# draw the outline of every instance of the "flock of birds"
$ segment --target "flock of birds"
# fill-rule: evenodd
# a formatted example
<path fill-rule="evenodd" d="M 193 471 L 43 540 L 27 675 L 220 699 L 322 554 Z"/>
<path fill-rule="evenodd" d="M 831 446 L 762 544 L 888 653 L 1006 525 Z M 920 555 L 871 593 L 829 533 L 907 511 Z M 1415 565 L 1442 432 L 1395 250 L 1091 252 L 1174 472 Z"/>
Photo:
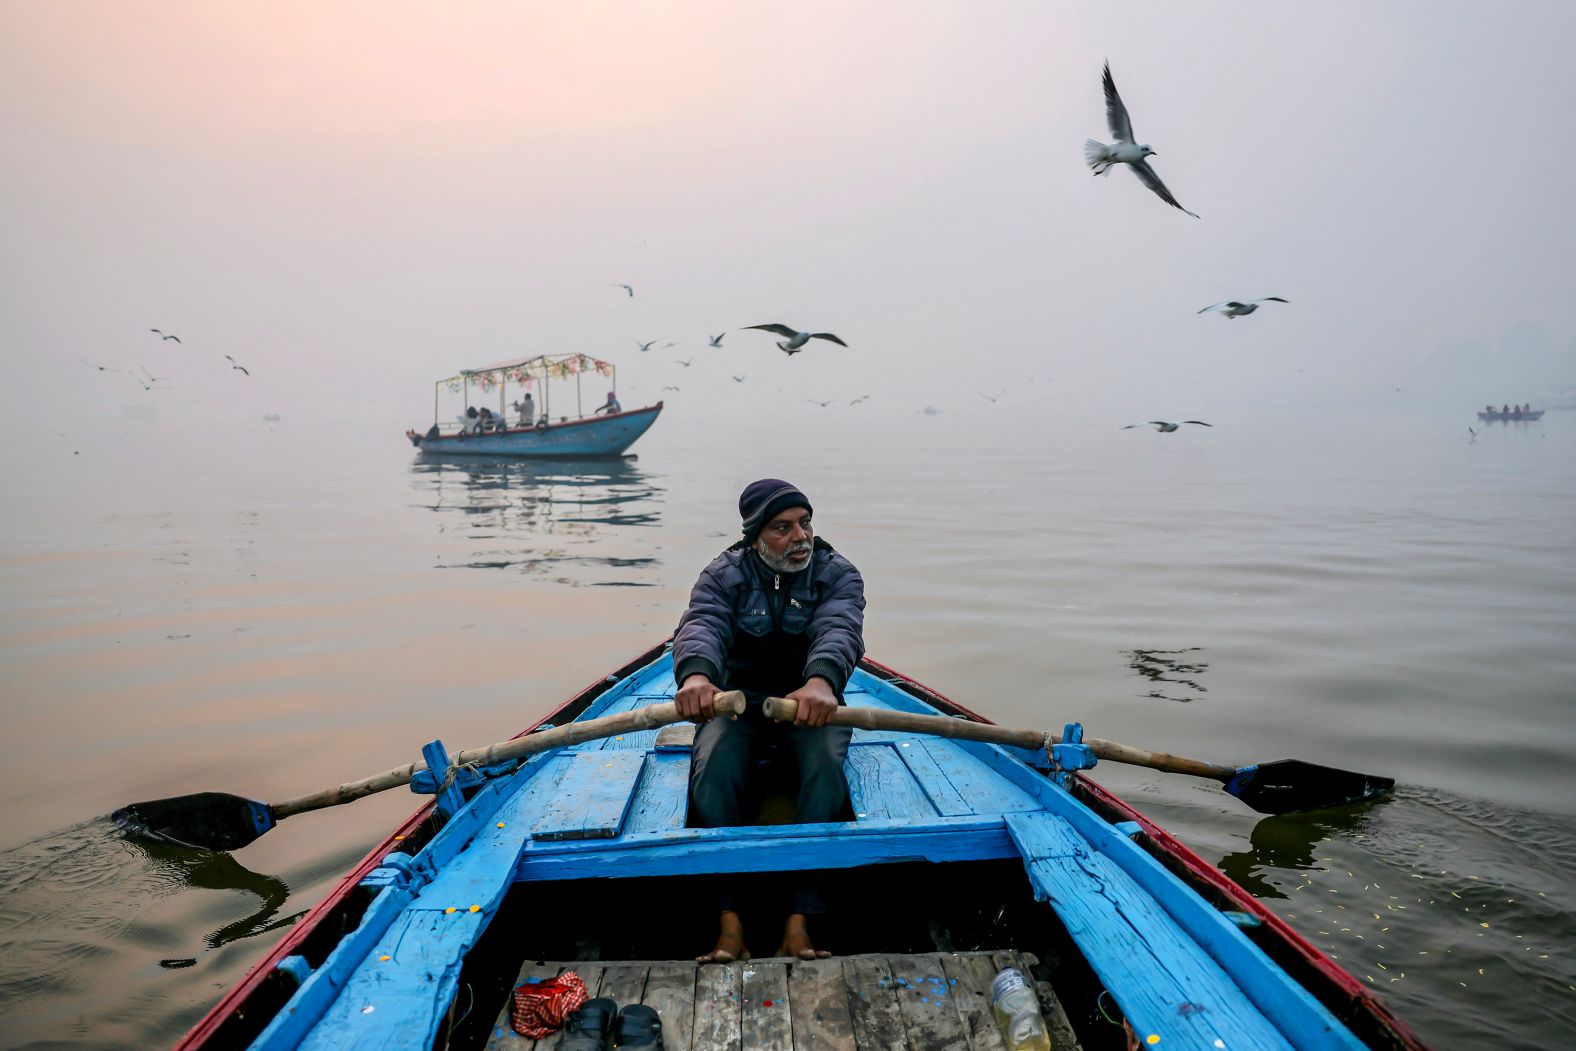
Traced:
<path fill-rule="evenodd" d="M 105 365 L 83 359 L 78 360 L 100 372 L 122 374 L 132 377 L 146 392 L 161 388 L 156 385 L 168 381 L 169 377 L 160 377 L 152 375 L 145 365 L 139 365 L 137 372 Z M 160 337 L 161 342 L 173 342 L 178 345 L 185 346 L 179 336 L 172 333 L 167 333 L 158 328 L 152 328 L 148 331 Z M 222 355 L 229 363 L 231 370 L 240 372 L 250 378 L 250 371 L 229 354 Z"/>
<path fill-rule="evenodd" d="M 790 357 L 801 352 L 812 339 L 824 340 L 846 348 L 848 344 L 834 333 L 802 331 L 781 323 L 742 326 L 738 331 L 763 330 L 783 338 L 775 344 L 784 354 Z M 637 351 L 644 353 L 676 346 L 678 341 L 670 340 L 636 341 Z M 726 330 L 707 336 L 707 347 L 724 350 L 724 340 L 730 331 Z M 675 358 L 672 363 L 683 368 L 691 368 L 696 360 L 693 354 L 686 358 Z M 633 286 L 627 283 L 615 283 L 612 287 L 622 289 L 630 299 L 635 295 Z M 823 400 L 805 399 L 810 403 L 824 408 L 837 403 L 838 399 Z M 730 374 L 735 383 L 746 383 L 748 374 Z M 852 407 L 869 399 L 868 393 L 846 403 Z M 662 393 L 682 391 L 677 385 L 666 385 L 661 388 Z"/>
<path fill-rule="evenodd" d="M 1198 215 L 1179 202 L 1149 164 L 1149 158 L 1157 154 L 1150 144 L 1137 142 L 1128 110 L 1117 89 L 1108 62 L 1102 71 L 1108 128 L 1115 142 L 1105 143 L 1090 138 L 1084 145 L 1084 159 L 1095 176 L 1106 176 L 1119 165 L 1127 165 L 1140 182 L 1165 203 L 1197 219 Z M 800 329 L 776 322 L 742 327 L 741 331 L 764 331 L 780 337 L 774 345 L 788 357 L 801 353 L 812 340 L 822 340 L 845 348 L 849 345 L 835 333 Z M 1198 313 L 1217 312 L 1229 320 L 1252 315 L 1266 302 L 1289 303 L 1279 295 L 1250 300 L 1232 300 L 1203 307 Z M 149 391 L 167 378 L 154 376 L 143 366 L 138 373 L 82 360 L 102 372 L 124 372 Z M 1173 433 L 1185 424 L 1212 425 L 1200 420 L 1167 421 L 1152 420 L 1128 425 L 1124 429 L 1152 426 L 1160 433 Z M 673 346 L 676 342 L 652 340 L 636 343 L 641 354 Z M 728 330 L 709 336 L 707 346 L 721 349 Z M 163 341 L 182 342 L 177 335 L 154 328 L 149 330 Z M 250 371 L 228 354 L 223 355 L 233 369 L 249 377 Z M 993 394 L 978 392 L 980 397 L 995 405 L 1006 393 L 1005 389 Z M 805 399 L 823 409 L 837 403 L 838 399 Z M 635 288 L 629 283 L 614 283 L 629 298 L 635 298 Z M 694 356 L 675 361 L 681 367 L 688 368 L 694 363 Z M 847 402 L 850 407 L 869 399 L 868 393 Z M 731 374 L 734 382 L 743 384 L 748 374 Z M 663 386 L 662 392 L 679 392 L 679 386 Z"/>
<path fill-rule="evenodd" d="M 1150 166 L 1149 159 L 1157 154 L 1150 144 L 1137 141 L 1130 114 L 1120 95 L 1107 61 L 1102 76 L 1108 127 L 1114 142 L 1106 143 L 1093 139 L 1086 140 L 1083 157 L 1094 176 L 1106 176 L 1119 165 L 1126 165 L 1144 186 L 1167 204 L 1195 218 L 1200 217 L 1182 205 Z M 803 351 L 812 340 L 824 340 L 847 348 L 848 343 L 833 333 L 802 330 L 780 323 L 744 326 L 740 331 L 761 330 L 782 337 L 776 347 L 790 357 Z M 1230 300 L 1201 308 L 1198 313 L 1217 313 L 1229 320 L 1252 315 L 1265 303 L 1289 303 L 1281 296 L 1267 296 L 1258 299 Z M 1151 420 L 1127 425 L 1122 430 L 1153 426 L 1158 433 L 1174 433 L 1184 425 L 1214 426 L 1202 420 Z M 675 344 L 653 340 L 636 344 L 642 354 Z M 1004 389 L 994 394 L 976 392 L 993 405 L 1008 392 Z M 709 337 L 708 347 L 722 348 L 725 331 Z M 837 399 L 805 399 L 810 403 L 825 408 L 837 403 Z M 614 285 L 633 299 L 635 292 L 631 284 L 619 283 Z M 686 369 L 693 364 L 693 356 L 675 362 Z M 856 405 L 868 399 L 868 394 L 849 401 L 848 405 Z M 678 386 L 662 387 L 662 392 L 679 391 Z M 745 382 L 745 375 L 734 375 L 733 379 L 740 383 Z"/>

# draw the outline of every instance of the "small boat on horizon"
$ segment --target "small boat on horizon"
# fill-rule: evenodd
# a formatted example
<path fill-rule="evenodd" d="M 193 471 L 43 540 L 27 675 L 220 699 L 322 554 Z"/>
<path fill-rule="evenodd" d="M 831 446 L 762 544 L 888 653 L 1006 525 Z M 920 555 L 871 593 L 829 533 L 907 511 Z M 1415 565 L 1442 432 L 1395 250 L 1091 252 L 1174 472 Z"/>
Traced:
<path fill-rule="evenodd" d="M 1488 422 L 1499 421 L 1534 421 L 1540 419 L 1544 414 L 1544 410 L 1529 410 L 1524 411 L 1513 409 L 1508 411 L 1488 409 L 1490 410 L 1479 410 L 1476 415 L 1480 420 Z"/>
<path fill-rule="evenodd" d="M 664 402 L 625 411 L 616 401 L 616 366 L 584 354 L 542 355 L 468 369 L 434 384 L 434 422 L 426 432 L 407 430 L 406 437 L 422 454 L 448 456 L 530 457 L 620 457 L 653 424 L 663 408 Z M 588 374 L 606 378 L 612 387 L 606 403 L 588 415 L 583 408 L 582 377 Z M 551 400 L 552 382 L 572 380 L 575 386 L 575 413 L 553 416 Z M 461 411 L 453 423 L 443 422 L 441 411 L 442 392 L 462 395 Z M 471 402 L 472 386 L 487 394 L 497 393 L 497 411 Z M 513 382 L 522 399 L 510 402 L 507 387 Z M 513 427 L 508 423 L 511 408 L 518 419 Z"/>
<path fill-rule="evenodd" d="M 1027 973 L 1059 1048 L 1316 1049 L 1419 1051 L 1425 1047 L 1376 994 L 1226 875 L 1106 789 L 1062 764 L 1078 765 L 1073 754 L 900 730 L 855 730 L 847 758 L 851 821 L 688 828 L 687 806 L 693 725 L 680 723 L 565 744 L 492 768 L 455 767 L 437 741 L 423 751 L 434 765 L 411 781 L 413 790 L 436 794 L 359 863 L 176 1045 L 182 1051 L 225 1048 L 551 1048 L 510 1028 L 514 986 L 575 970 L 590 994 L 657 1010 L 668 1051 L 775 1048 L 1000 1048 L 991 1011 L 991 977 L 1008 965 Z M 718 880 L 767 881 L 814 870 L 835 910 L 815 940 L 838 953 L 832 959 L 764 958 L 698 965 L 693 958 L 715 934 Z M 670 643 L 662 642 L 583 689 L 514 740 L 672 701 L 674 686 Z M 867 657 L 844 690 L 848 708 L 990 727 L 988 719 Z"/>

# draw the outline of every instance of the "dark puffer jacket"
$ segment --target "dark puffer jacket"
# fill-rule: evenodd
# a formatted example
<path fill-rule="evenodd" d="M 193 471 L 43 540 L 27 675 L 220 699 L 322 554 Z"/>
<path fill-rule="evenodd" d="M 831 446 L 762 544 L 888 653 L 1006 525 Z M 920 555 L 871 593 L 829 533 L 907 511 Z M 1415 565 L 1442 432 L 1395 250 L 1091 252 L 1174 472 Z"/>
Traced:
<path fill-rule="evenodd" d="M 723 552 L 703 570 L 692 591 L 689 607 L 680 619 L 673 647 L 675 677 L 680 686 L 689 674 L 704 673 L 718 688 L 756 690 L 780 695 L 800 688 L 811 675 L 826 678 L 839 698 L 863 651 L 862 628 L 865 603 L 862 578 L 853 564 L 817 536 L 809 564 L 801 571 L 780 574 L 770 570 L 742 540 Z"/>

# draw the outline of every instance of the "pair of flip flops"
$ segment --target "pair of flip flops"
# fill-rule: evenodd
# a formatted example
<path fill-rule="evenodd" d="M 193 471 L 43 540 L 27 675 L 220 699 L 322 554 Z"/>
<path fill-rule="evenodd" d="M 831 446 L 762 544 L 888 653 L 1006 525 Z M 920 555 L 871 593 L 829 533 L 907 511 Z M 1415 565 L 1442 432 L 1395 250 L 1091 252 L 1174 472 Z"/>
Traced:
<path fill-rule="evenodd" d="M 657 1010 L 645 1005 L 629 1005 L 620 1010 L 616 1002 L 610 998 L 600 997 L 586 1001 L 566 1019 L 557 1051 L 604 1051 L 615 1048 L 638 1048 L 650 1051 L 664 1051 L 661 1023 Z"/>

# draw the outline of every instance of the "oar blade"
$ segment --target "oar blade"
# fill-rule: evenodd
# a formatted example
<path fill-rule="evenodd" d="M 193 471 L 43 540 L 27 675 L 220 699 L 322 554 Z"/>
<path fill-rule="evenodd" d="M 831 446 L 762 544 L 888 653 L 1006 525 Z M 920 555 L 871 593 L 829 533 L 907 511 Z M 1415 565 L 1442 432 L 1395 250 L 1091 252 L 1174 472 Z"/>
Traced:
<path fill-rule="evenodd" d="M 224 793 L 205 792 L 131 804 L 113 811 L 111 818 L 127 835 L 202 849 L 232 851 L 250 844 L 274 826 L 275 820 L 267 804 Z"/>
<path fill-rule="evenodd" d="M 1395 783 L 1393 778 L 1375 776 L 1318 765 L 1295 759 L 1289 759 L 1239 768 L 1235 775 L 1225 782 L 1224 789 L 1261 813 L 1280 814 L 1338 806 L 1367 799 L 1391 791 Z"/>

